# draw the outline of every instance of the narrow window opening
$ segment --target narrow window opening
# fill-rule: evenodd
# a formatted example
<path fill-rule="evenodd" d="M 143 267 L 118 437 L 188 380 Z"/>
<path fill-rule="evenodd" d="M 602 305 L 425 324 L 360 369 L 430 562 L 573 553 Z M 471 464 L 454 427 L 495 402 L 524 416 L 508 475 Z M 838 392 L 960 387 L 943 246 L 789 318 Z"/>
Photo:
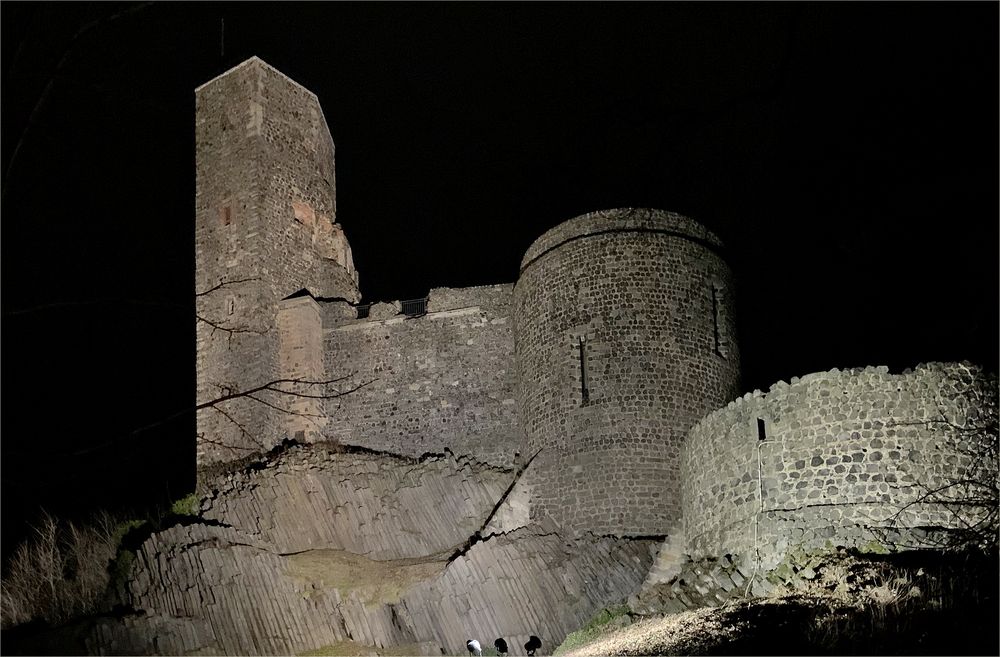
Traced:
<path fill-rule="evenodd" d="M 759 441 L 766 441 L 766 435 L 765 422 L 762 418 L 757 418 L 757 427 L 758 437 Z"/>
<path fill-rule="evenodd" d="M 724 344 L 723 327 L 721 319 L 721 298 L 723 293 L 721 288 L 718 285 L 712 284 L 712 305 L 714 350 L 715 354 L 722 357 L 726 357 Z"/>
<path fill-rule="evenodd" d="M 581 405 L 585 405 L 589 403 L 589 392 L 587 372 L 586 347 L 586 338 L 582 336 L 578 338 L 578 345 L 581 377 L 580 376 L 581 386 Z"/>
<path fill-rule="evenodd" d="M 220 208 L 219 212 L 220 222 L 222 226 L 228 226 L 232 223 L 231 208 L 229 205 L 225 205 Z"/>
<path fill-rule="evenodd" d="M 234 315 L 235 305 L 235 298 L 230 296 L 227 300 L 227 315 Z"/>

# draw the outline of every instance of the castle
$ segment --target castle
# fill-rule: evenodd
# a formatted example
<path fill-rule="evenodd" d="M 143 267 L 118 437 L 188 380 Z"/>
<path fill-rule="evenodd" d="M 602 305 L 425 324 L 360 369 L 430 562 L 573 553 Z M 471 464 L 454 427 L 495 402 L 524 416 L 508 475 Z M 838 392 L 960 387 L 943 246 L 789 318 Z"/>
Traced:
<path fill-rule="evenodd" d="M 925 540 L 961 523 L 949 506 L 921 491 L 973 473 L 967 428 L 995 409 L 995 384 L 966 364 L 929 364 L 898 375 L 876 368 L 817 373 L 740 396 L 740 359 L 725 248 L 716 236 L 691 219 L 661 210 L 623 209 L 594 212 L 563 222 L 539 237 L 525 252 L 516 283 L 460 289 L 436 288 L 423 300 L 360 305 L 359 276 L 336 212 L 334 145 L 316 96 L 255 57 L 197 88 L 196 237 L 199 519 L 151 535 L 139 548 L 126 598 L 138 615 L 103 625 L 90 643 L 92 651 L 271 654 L 297 652 L 348 639 L 369 646 L 406 646 L 420 654 L 464 653 L 465 639 L 505 637 L 515 655 L 530 635 L 542 636 L 544 654 L 603 606 L 627 599 L 634 610 L 676 610 L 772 590 L 772 574 L 790 551 Z M 712 561 L 710 575 L 688 566 Z"/>
<path fill-rule="evenodd" d="M 674 213 L 634 209 L 595 212 L 563 223 L 538 238 L 523 257 L 517 283 L 462 289 L 435 289 L 411 310 L 398 303 L 359 308 L 358 278 L 345 234 L 337 223 L 332 142 L 316 97 L 259 60 L 252 60 L 198 89 L 197 278 L 199 300 L 198 375 L 199 402 L 276 381 L 290 394 L 262 390 L 263 401 L 246 397 L 199 413 L 198 465 L 202 468 L 270 448 L 288 438 L 309 442 L 325 439 L 410 456 L 448 451 L 499 466 L 519 466 L 531 457 L 532 510 L 574 530 L 617 535 L 651 535 L 680 520 L 680 498 L 677 478 L 682 438 L 698 419 L 736 397 L 739 389 L 739 359 L 724 250 L 718 238 L 694 221 Z M 335 393 L 324 399 L 322 381 L 336 382 Z"/>

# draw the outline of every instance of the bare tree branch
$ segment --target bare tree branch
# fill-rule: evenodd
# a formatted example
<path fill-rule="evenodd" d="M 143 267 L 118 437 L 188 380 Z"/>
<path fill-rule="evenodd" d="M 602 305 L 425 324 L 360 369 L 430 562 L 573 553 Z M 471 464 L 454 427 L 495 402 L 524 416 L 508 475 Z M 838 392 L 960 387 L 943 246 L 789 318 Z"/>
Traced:
<path fill-rule="evenodd" d="M 278 406 L 252 394 L 248 394 L 246 397 L 262 405 L 285 414 L 311 418 L 324 418 L 324 415 L 316 413 L 310 413 L 300 410 L 292 410 Z"/>
<path fill-rule="evenodd" d="M 354 374 L 322 381 L 313 381 L 301 379 L 291 379 L 285 378 L 272 380 L 265 383 L 245 390 L 229 393 L 222 396 L 196 405 L 195 410 L 214 407 L 222 403 L 233 399 L 249 397 L 255 393 L 263 391 L 268 391 L 285 395 L 315 399 L 335 399 L 371 384 L 378 379 L 373 379 L 348 390 L 321 394 L 308 394 L 290 390 L 285 390 L 277 386 L 284 384 L 299 384 L 309 386 L 324 386 L 339 383 L 352 378 Z"/>
<path fill-rule="evenodd" d="M 252 281 L 260 281 L 259 277 L 249 277 L 243 279 L 223 280 L 219 283 L 203 291 L 195 293 L 195 297 L 202 297 L 224 288 Z"/>
<path fill-rule="evenodd" d="M 212 333 L 219 332 L 223 332 L 227 334 L 230 341 L 234 335 L 241 334 L 253 334 L 262 335 L 267 333 L 267 331 L 236 326 L 227 326 L 208 319 L 201 315 L 196 313 L 196 320 L 207 325 L 212 329 Z"/>
<path fill-rule="evenodd" d="M 935 400 L 938 416 L 916 421 L 889 421 L 886 426 L 923 426 L 940 436 L 942 440 L 961 461 L 955 467 L 955 475 L 934 476 L 936 482 L 918 481 L 914 485 L 923 491 L 913 499 L 902 505 L 887 519 L 888 525 L 870 527 L 885 543 L 899 545 L 899 532 L 914 543 L 900 546 L 906 548 L 930 547 L 949 550 L 973 546 L 993 550 L 997 548 L 1000 529 L 1000 433 L 998 429 L 998 404 L 996 378 L 974 370 L 966 365 L 963 371 L 951 375 Z M 923 527 L 925 536 L 918 538 L 910 531 L 913 523 L 907 522 L 907 515 L 927 507 L 947 513 L 950 521 L 947 527 Z"/>
<path fill-rule="evenodd" d="M 251 441 L 256 445 L 256 449 L 264 449 L 264 445 L 247 430 L 245 426 L 234 418 L 230 414 L 220 407 L 211 407 L 223 416 L 231 423 L 236 426 L 244 437 Z M 254 451 L 255 447 L 237 447 L 231 446 L 220 441 L 216 441 L 202 437 L 202 441 L 226 447 L 231 450 L 241 449 L 245 451 Z"/>
<path fill-rule="evenodd" d="M 246 326 L 236 326 L 228 324 L 224 321 L 218 321 L 210 319 L 200 312 L 196 310 L 195 316 L 197 321 L 205 324 L 211 328 L 211 335 L 220 332 L 226 333 L 230 346 L 235 335 L 242 334 L 250 334 L 263 335 L 267 333 L 268 329 L 259 329 Z M 204 297 L 223 289 L 254 281 L 260 281 L 259 277 L 249 277 L 240 279 L 225 279 L 205 290 L 195 293 L 196 299 Z"/>

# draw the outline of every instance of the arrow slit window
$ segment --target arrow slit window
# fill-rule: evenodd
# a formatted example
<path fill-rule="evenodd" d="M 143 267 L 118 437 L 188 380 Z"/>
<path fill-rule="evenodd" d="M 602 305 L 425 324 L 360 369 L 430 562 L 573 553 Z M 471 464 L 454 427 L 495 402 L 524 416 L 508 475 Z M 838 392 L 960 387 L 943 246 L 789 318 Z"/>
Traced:
<path fill-rule="evenodd" d="M 727 355 L 727 338 L 724 318 L 722 317 L 724 296 L 725 292 L 724 287 L 713 282 L 711 289 L 711 294 L 713 325 L 713 333 L 714 353 L 719 356 L 725 358 Z"/>

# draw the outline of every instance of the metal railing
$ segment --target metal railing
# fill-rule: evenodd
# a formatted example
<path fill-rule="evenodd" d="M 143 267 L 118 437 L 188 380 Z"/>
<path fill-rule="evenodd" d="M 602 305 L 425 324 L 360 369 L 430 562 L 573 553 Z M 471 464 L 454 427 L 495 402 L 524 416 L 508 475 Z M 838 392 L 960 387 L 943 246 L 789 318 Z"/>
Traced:
<path fill-rule="evenodd" d="M 423 315 L 427 313 L 427 305 L 428 297 L 418 299 L 406 300 L 401 301 L 402 310 L 402 314 L 410 317 Z"/>
<path fill-rule="evenodd" d="M 401 314 L 411 317 L 421 316 L 427 314 L 427 307 L 428 297 L 418 299 L 404 300 L 400 301 L 401 307 Z M 357 319 L 367 319 L 370 315 L 370 310 L 373 304 L 369 303 L 356 306 L 357 314 Z"/>

